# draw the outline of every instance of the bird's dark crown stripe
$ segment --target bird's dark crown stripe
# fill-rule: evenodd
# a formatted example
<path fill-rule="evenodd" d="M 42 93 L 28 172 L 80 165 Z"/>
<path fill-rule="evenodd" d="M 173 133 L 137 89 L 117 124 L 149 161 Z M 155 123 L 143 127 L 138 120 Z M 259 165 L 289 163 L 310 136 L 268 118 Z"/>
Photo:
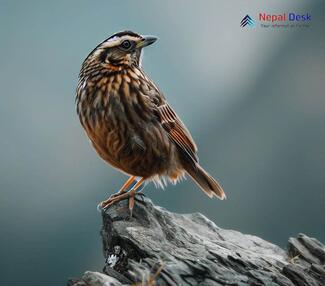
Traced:
<path fill-rule="evenodd" d="M 131 31 L 121 31 L 119 32 L 118 32 L 114 34 L 107 39 L 104 41 L 106 41 L 115 37 L 122 37 L 127 35 L 140 38 L 141 36 L 138 34 Z"/>

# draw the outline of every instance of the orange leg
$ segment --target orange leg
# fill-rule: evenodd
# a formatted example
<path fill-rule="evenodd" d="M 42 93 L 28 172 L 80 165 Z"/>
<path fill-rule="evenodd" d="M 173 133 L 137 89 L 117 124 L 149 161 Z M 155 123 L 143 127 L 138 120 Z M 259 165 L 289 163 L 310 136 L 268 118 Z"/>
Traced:
<path fill-rule="evenodd" d="M 129 200 L 129 209 L 132 217 L 132 212 L 134 207 L 136 191 L 138 190 L 143 183 L 144 182 L 144 178 L 141 178 L 134 186 L 130 191 L 129 194 L 130 195 Z"/>
<path fill-rule="evenodd" d="M 126 191 L 129 187 L 134 181 L 135 179 L 136 181 L 136 176 L 131 176 L 123 185 L 119 191 L 115 194 L 113 194 L 113 196 L 117 196 L 121 194 L 126 192 Z"/>
<path fill-rule="evenodd" d="M 103 209 L 104 209 L 115 203 L 125 199 L 129 199 L 129 207 L 132 217 L 132 212 L 134 205 L 134 198 L 138 189 L 143 183 L 145 179 L 143 178 L 141 178 L 132 188 L 129 192 L 124 192 L 117 195 L 103 202 L 102 203 L 101 205 Z"/>
<path fill-rule="evenodd" d="M 133 183 L 136 178 L 135 176 L 130 176 L 129 178 L 123 185 L 118 192 L 112 195 L 107 199 L 106 200 L 101 202 L 100 204 L 104 209 L 104 205 L 105 206 L 111 202 L 113 198 L 119 196 L 121 194 L 125 193 L 130 185 Z"/>

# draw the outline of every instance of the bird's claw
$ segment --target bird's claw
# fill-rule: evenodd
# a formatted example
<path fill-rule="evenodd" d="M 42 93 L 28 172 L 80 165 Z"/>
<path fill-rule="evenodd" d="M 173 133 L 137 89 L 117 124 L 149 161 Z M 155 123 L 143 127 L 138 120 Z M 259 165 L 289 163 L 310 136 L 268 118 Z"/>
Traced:
<path fill-rule="evenodd" d="M 135 197 L 139 195 L 141 198 L 142 203 L 144 200 L 145 194 L 142 192 L 138 192 L 134 193 L 132 192 L 128 192 L 126 193 L 117 193 L 112 195 L 106 200 L 99 203 L 97 207 L 97 210 L 101 212 L 102 211 L 106 211 L 108 207 L 112 205 L 117 202 L 127 199 L 129 200 L 128 205 L 130 212 L 132 218 L 132 212 L 135 204 L 135 200 L 140 201 Z"/>

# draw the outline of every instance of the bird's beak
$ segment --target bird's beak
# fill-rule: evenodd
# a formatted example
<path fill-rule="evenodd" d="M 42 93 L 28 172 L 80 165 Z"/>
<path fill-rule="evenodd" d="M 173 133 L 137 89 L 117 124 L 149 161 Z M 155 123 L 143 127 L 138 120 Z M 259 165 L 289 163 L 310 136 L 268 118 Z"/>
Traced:
<path fill-rule="evenodd" d="M 158 40 L 158 38 L 154 36 L 142 36 L 142 38 L 138 43 L 136 47 L 138 48 L 142 48 L 148 46 L 152 44 Z"/>

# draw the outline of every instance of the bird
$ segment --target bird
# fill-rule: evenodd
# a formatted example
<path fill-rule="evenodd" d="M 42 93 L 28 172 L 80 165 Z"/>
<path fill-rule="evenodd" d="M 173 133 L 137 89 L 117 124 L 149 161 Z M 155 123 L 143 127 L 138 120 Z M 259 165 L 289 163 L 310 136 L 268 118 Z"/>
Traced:
<path fill-rule="evenodd" d="M 122 31 L 114 34 L 96 46 L 89 54 L 81 65 L 75 99 L 76 109 L 80 122 L 97 154 L 106 162 L 129 177 L 119 190 L 98 205 L 104 210 L 114 203 L 127 199 L 131 215 L 135 202 L 135 197 L 143 186 L 150 182 L 162 187 L 169 182 L 175 184 L 187 175 L 196 183 L 201 190 L 211 198 L 216 197 L 223 200 L 226 196 L 220 184 L 199 164 L 198 149 L 189 131 L 174 110 L 167 101 L 164 95 L 157 86 L 145 73 L 142 66 L 143 49 L 157 41 L 158 37 L 141 35 L 131 31 Z"/>

